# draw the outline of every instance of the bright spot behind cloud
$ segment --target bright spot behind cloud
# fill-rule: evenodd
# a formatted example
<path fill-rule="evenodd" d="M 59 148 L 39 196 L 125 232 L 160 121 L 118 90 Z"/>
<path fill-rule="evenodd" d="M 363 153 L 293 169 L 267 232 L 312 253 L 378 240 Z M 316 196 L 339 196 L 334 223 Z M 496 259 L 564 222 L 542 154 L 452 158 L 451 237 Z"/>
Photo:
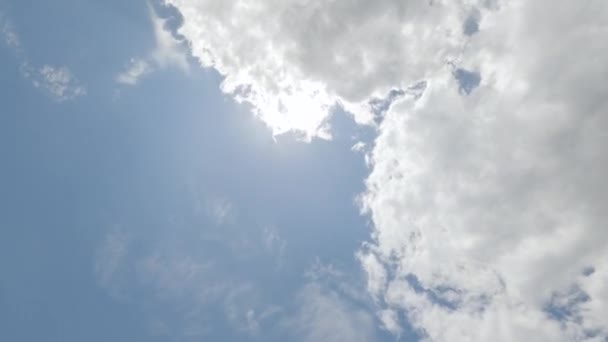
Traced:
<path fill-rule="evenodd" d="M 226 77 L 221 88 L 239 100 L 252 104 L 255 113 L 277 134 L 292 130 L 299 131 L 309 137 L 328 137 L 326 121 L 331 107 L 338 104 L 352 112 L 359 123 L 371 124 L 374 118 L 369 111 L 368 101 L 374 97 L 383 97 L 394 87 L 404 88 L 442 68 L 446 61 L 458 58 L 466 40 L 462 32 L 462 21 L 466 19 L 466 7 L 452 2 L 441 2 L 430 6 L 426 1 L 322 1 L 280 0 L 247 2 L 231 0 L 225 1 L 169 0 L 165 2 L 177 7 L 184 17 L 184 24 L 178 31 L 189 40 L 193 55 L 198 58 L 203 66 L 213 67 Z"/>

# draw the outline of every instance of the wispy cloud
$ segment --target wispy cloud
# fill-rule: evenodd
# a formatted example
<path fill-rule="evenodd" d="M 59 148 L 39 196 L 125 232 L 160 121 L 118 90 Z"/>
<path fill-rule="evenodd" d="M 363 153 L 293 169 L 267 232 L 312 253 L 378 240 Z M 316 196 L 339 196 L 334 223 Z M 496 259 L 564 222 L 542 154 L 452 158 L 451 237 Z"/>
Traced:
<path fill-rule="evenodd" d="M 258 336 L 263 333 L 271 327 L 278 315 L 282 314 L 283 308 L 274 304 L 264 303 L 259 297 L 261 292 L 249 283 L 248 285 L 233 286 L 226 295 L 223 301 L 224 311 L 230 323 L 234 329 L 248 336 Z"/>
<path fill-rule="evenodd" d="M 326 341 L 330 342 L 347 341 L 376 341 L 376 322 L 373 311 L 373 307 L 364 289 L 363 284 L 352 278 L 352 274 L 348 274 L 331 264 L 323 264 L 318 258 L 306 274 L 307 283 L 298 291 L 295 302 L 297 309 L 291 316 L 287 316 L 282 323 L 286 328 L 292 339 L 306 341 Z"/>
<path fill-rule="evenodd" d="M 166 28 L 166 19 L 160 18 L 152 6 L 148 3 L 149 14 L 149 18 L 152 25 L 156 44 L 154 49 L 146 56 L 142 58 L 132 58 L 126 68 L 116 76 L 116 81 L 121 84 L 128 85 L 135 85 L 144 76 L 157 70 L 172 67 L 185 71 L 189 69 L 187 50 L 183 42 L 175 38 L 171 31 Z"/>
<path fill-rule="evenodd" d="M 126 233 L 120 230 L 113 230 L 105 236 L 104 240 L 98 247 L 95 254 L 94 265 L 94 273 L 100 286 L 113 295 L 118 297 L 122 295 L 118 279 L 124 271 L 123 267 L 127 261 L 130 240 Z"/>
<path fill-rule="evenodd" d="M 286 255 L 287 241 L 279 235 L 279 233 L 273 226 L 268 226 L 263 229 L 263 237 L 262 235 L 263 244 L 268 253 L 270 253 L 276 261 L 276 267 L 279 269 L 283 267 L 286 261 Z"/>
<path fill-rule="evenodd" d="M 45 64 L 40 67 L 32 64 L 29 60 L 20 38 L 13 24 L 0 11 L 0 35 L 7 46 L 13 50 L 20 62 L 20 70 L 23 76 L 31 81 L 33 86 L 43 90 L 58 102 L 65 102 L 86 95 L 87 92 L 85 86 L 80 83 L 69 69 L 65 66 L 54 66 Z"/>
<path fill-rule="evenodd" d="M 273 298 L 261 290 L 259 279 L 244 276 L 236 270 L 242 268 L 244 264 L 250 264 L 254 267 L 268 267 L 264 260 L 251 261 L 234 256 L 230 249 L 215 248 L 209 251 L 204 248 L 204 239 L 201 239 L 201 248 L 189 249 L 176 248 L 173 243 L 160 241 L 152 248 L 139 238 L 119 230 L 112 230 L 97 249 L 94 271 L 100 286 L 116 299 L 127 301 L 135 305 L 160 305 L 171 311 L 172 315 L 165 315 L 161 312 L 152 312 L 143 320 L 149 324 L 152 333 L 170 336 L 175 339 L 190 338 L 201 338 L 219 332 L 213 327 L 220 322 L 230 327 L 234 333 L 244 338 L 262 334 L 268 329 L 272 328 L 272 323 L 282 311 L 281 306 L 266 298 Z M 217 239 L 217 243 L 230 245 L 230 234 Z M 263 251 L 266 246 L 258 241 L 257 249 Z"/>
<path fill-rule="evenodd" d="M 6 45 L 10 48 L 17 50 L 21 49 L 21 42 L 18 35 L 15 30 L 10 20 L 7 19 L 5 14 L 0 10 L 0 36 Z"/>
<path fill-rule="evenodd" d="M 144 60 L 138 59 L 132 59 L 129 64 L 125 71 L 121 73 L 116 77 L 116 81 L 123 84 L 130 85 L 135 85 L 141 77 L 151 72 L 152 68 L 148 62 Z"/>
<path fill-rule="evenodd" d="M 24 75 L 32 80 L 32 84 L 37 88 L 43 89 L 57 101 L 62 102 L 75 99 L 75 98 L 86 95 L 87 92 L 85 87 L 76 79 L 67 67 L 60 67 L 45 65 L 38 69 L 32 69 L 25 66 L 25 69 L 31 69 L 24 72 Z"/>
<path fill-rule="evenodd" d="M 218 226 L 233 223 L 237 216 L 237 212 L 232 203 L 228 199 L 221 197 L 211 197 L 206 200 L 205 206 L 206 212 L 209 218 Z"/>

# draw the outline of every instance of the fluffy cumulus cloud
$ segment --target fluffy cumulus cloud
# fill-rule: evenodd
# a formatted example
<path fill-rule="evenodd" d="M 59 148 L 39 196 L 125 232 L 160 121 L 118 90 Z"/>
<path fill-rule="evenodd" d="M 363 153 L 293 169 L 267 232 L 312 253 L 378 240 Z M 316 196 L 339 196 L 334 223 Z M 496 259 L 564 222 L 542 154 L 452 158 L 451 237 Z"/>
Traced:
<path fill-rule="evenodd" d="M 374 240 L 361 255 L 369 280 L 369 288 L 386 314 L 386 327 L 398 331 L 394 318 L 401 311 L 424 338 L 434 341 L 506 341 L 523 340 L 546 341 L 604 341 L 608 335 L 607 289 L 608 231 L 605 226 L 608 216 L 607 154 L 608 105 L 604 80 L 608 73 L 608 44 L 601 38 L 608 33 L 608 4 L 602 1 L 576 2 L 510 1 L 482 17 L 461 58 L 460 67 L 475 71 L 474 87 L 456 73 L 434 75 L 421 99 L 404 98 L 387 112 L 371 156 L 373 167 L 362 202 L 371 215 L 375 226 Z"/>
<path fill-rule="evenodd" d="M 608 143 L 608 105 L 604 83 L 608 73 L 608 3 L 604 1 L 445 0 L 427 1 L 391 0 L 369 1 L 274 0 L 262 1 L 165 0 L 182 12 L 185 21 L 179 32 L 188 39 L 193 55 L 225 76 L 221 89 L 252 105 L 254 112 L 278 134 L 292 129 L 310 137 L 329 137 L 327 122 L 332 106 L 339 105 L 351 112 L 358 123 L 378 125 L 378 136 L 368 156 L 372 170 L 360 203 L 373 220 L 373 238 L 358 255 L 368 275 L 368 289 L 378 305 L 378 315 L 385 328 L 399 335 L 406 325 L 415 328 L 422 339 L 433 341 L 604 341 L 608 336 L 608 231 L 605 226 L 608 218 L 608 156 L 604 150 Z"/>
<path fill-rule="evenodd" d="M 329 137 L 327 119 L 333 106 L 339 105 L 351 111 L 359 123 L 372 123 L 373 116 L 369 110 L 370 99 L 387 95 L 393 87 L 407 87 L 412 81 L 428 77 L 428 70 L 440 68 L 448 61 L 458 59 L 466 42 L 466 35 L 462 34 L 462 22 L 469 16 L 470 6 L 448 1 L 403 1 L 389 0 L 371 1 L 274 0 L 264 1 L 166 0 L 167 3 L 177 7 L 184 17 L 184 24 L 178 31 L 189 40 L 193 54 L 205 66 L 213 67 L 226 77 L 221 88 L 239 100 L 251 104 L 255 112 L 277 134 L 291 130 L 300 132 L 305 137 Z"/>

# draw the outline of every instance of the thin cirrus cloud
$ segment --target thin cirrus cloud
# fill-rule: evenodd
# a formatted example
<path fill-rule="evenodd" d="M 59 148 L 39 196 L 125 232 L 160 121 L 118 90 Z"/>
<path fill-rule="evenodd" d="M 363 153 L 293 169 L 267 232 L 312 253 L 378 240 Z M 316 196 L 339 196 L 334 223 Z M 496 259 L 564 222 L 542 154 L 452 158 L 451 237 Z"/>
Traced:
<path fill-rule="evenodd" d="M 374 317 L 369 311 L 353 305 L 365 297 L 360 293 L 363 289 L 352 287 L 352 281 L 332 265 L 317 261 L 306 274 L 305 284 L 295 293 L 293 303 L 272 304 L 272 297 L 256 279 L 235 279 L 235 270 L 224 270 L 226 261 L 233 255 L 204 253 L 199 255 L 169 248 L 163 244 L 152 250 L 143 252 L 136 247 L 141 244 L 136 235 L 118 228 L 109 232 L 97 249 L 94 272 L 100 286 L 112 296 L 123 300 L 144 299 L 148 308 L 163 305 L 162 313 L 151 310 L 145 318 L 151 333 L 174 340 L 186 340 L 209 337 L 217 324 L 227 324 L 239 339 L 250 340 L 273 335 L 303 341 L 373 341 L 375 337 Z M 168 307 L 172 315 L 164 314 Z"/>
<path fill-rule="evenodd" d="M 245 336 L 256 334 L 260 327 L 266 324 L 266 320 L 276 314 L 277 307 L 259 302 L 259 291 L 255 285 L 246 280 L 234 281 L 222 271 L 217 255 L 184 253 L 162 244 L 157 250 L 138 250 L 137 246 L 142 237 L 117 228 L 107 234 L 106 238 L 97 248 L 94 272 L 100 286 L 113 297 L 128 301 L 134 298 L 144 298 L 149 307 L 162 305 L 170 308 L 175 313 L 171 317 L 152 310 L 145 320 L 150 326 L 150 331 L 155 334 L 173 339 L 196 338 L 207 335 L 218 322 L 227 322 L 236 331 L 242 332 Z"/>
<path fill-rule="evenodd" d="M 310 283 L 303 287 L 296 297 L 299 308 L 296 314 L 284 323 L 297 339 L 303 341 L 317 341 L 338 342 L 342 341 L 365 342 L 371 342 L 375 341 L 374 333 L 375 329 L 373 316 L 365 310 L 353 308 L 343 299 L 342 295 L 326 288 L 316 283 Z"/>
<path fill-rule="evenodd" d="M 294 302 L 297 308 L 292 314 L 279 322 L 289 332 L 290 340 L 307 341 L 325 341 L 329 342 L 350 341 L 365 341 L 372 342 L 377 340 L 375 320 L 371 312 L 369 298 L 365 293 L 365 289 L 357 285 L 361 284 L 350 274 L 331 264 L 322 263 L 320 259 L 316 259 L 305 274 L 306 282 L 295 295 Z"/>
<path fill-rule="evenodd" d="M 584 2 L 503 0 L 455 1 L 259 1 L 255 2 L 166 0 L 183 14 L 184 22 L 179 30 L 202 65 L 216 68 L 225 78 L 221 90 L 253 106 L 254 113 L 277 134 L 294 130 L 309 138 L 331 136 L 327 123 L 332 107 L 338 105 L 351 112 L 358 123 L 377 126 L 378 136 L 368 155 L 371 171 L 359 203 L 373 220 L 372 238 L 358 254 L 384 327 L 398 335 L 406 326 L 413 327 L 424 341 L 528 340 L 543 341 L 600 341 L 608 337 L 608 264 L 606 222 L 608 188 L 602 176 L 607 173 L 608 160 L 603 150 L 608 144 L 604 79 L 608 72 L 607 55 L 608 3 L 598 0 Z M 424 80 L 425 87 L 415 96 L 404 91 L 398 99 L 390 96 L 393 89 L 408 89 Z M 374 112 L 373 99 L 391 98 L 379 121 Z"/>

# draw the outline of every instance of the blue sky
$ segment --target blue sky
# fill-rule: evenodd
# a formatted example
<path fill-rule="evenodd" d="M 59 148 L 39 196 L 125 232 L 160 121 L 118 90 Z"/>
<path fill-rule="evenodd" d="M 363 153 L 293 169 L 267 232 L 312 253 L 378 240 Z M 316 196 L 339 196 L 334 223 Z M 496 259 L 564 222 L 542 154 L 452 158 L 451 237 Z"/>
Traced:
<path fill-rule="evenodd" d="M 605 229 L 608 187 L 602 175 L 608 172 L 605 85 L 607 44 L 601 39 L 608 28 L 608 3 L 592 0 L 584 5 L 566 1 L 481 0 L 424 2 L 404 0 L 361 1 L 267 0 L 61 1 L 0 0 L 0 341 L 486 341 L 604 341 L 608 339 L 608 236 Z"/>
<path fill-rule="evenodd" d="M 2 68 L 1 121 L 2 176 L 0 257 L 3 271 L 0 283 L 1 340 L 94 341 L 266 340 L 303 339 L 307 332 L 296 327 L 302 291 L 314 286 L 331 295 L 348 311 L 364 311 L 367 318 L 370 303 L 363 294 L 363 278 L 354 253 L 369 234 L 367 219 L 360 214 L 354 198 L 363 191 L 363 179 L 368 171 L 361 153 L 351 151 L 354 135 L 370 135 L 339 110 L 334 119 L 334 140 L 304 143 L 289 134 L 273 138 L 271 130 L 251 115 L 248 106 L 238 104 L 219 90 L 220 77 L 215 71 L 192 65 L 188 72 L 173 66 L 150 74 L 135 86 L 121 85 L 114 80 L 131 58 L 154 49 L 154 33 L 146 3 L 60 1 L 55 3 L 10 2 L 2 5 L 4 23 L 19 37 L 19 47 L 3 44 L 0 57 Z M 86 95 L 62 100 L 24 75 L 19 66 L 26 62 L 35 70 L 47 65 L 66 67 L 80 87 L 86 87 Z M 256 310 L 261 328 L 248 328 L 247 311 Z M 217 292 L 198 303 L 199 293 L 218 287 Z M 182 275 L 180 265 L 205 272 Z M 151 263 L 162 269 L 140 271 Z M 357 295 L 339 289 L 346 283 Z"/>

